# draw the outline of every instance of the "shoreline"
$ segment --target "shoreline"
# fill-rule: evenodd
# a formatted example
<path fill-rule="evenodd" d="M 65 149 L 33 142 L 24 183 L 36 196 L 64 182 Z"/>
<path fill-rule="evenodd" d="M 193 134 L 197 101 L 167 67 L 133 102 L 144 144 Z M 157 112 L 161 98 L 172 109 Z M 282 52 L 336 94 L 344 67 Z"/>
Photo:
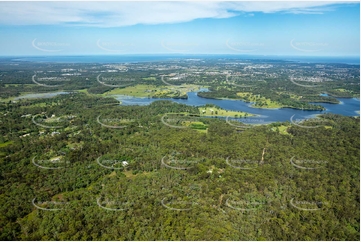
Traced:
<path fill-rule="evenodd" d="M 289 108 L 297 110 L 310 111 L 325 111 L 326 109 L 326 108 L 322 110 L 316 109 L 302 109 L 294 107 L 284 106 L 283 106 L 276 108 L 266 108 L 256 107 L 252 105 L 249 106 L 249 107 L 257 109 L 274 110 L 279 110 L 283 108 Z M 243 101 L 242 102 L 253 104 L 255 102 L 249 102 L 241 99 L 227 98 L 216 98 L 202 97 L 197 95 L 198 97 L 207 99 L 222 100 Z"/>

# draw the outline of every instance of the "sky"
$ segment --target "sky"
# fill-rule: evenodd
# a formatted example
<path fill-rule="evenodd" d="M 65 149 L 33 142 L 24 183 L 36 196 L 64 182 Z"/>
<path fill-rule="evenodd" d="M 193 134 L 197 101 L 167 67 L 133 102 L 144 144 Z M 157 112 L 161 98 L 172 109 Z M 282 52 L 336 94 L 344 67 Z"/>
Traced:
<path fill-rule="evenodd" d="M 254 55 L 305 56 L 360 56 L 360 2 L 297 2 L 293 1 L 273 2 L 214 2 L 177 2 L 173 1 L 119 2 L 56 2 L 0 2 L 0 56 L 89 55 L 121 55 L 144 54 L 221 54 Z"/>

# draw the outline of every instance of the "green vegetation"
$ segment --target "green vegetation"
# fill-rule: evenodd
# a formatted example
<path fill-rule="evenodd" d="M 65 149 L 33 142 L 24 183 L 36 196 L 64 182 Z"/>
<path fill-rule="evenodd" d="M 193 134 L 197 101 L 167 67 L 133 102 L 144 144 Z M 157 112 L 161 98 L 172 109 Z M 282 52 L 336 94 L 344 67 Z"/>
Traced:
<path fill-rule="evenodd" d="M 0 162 L 1 177 L 0 182 L 0 239 L 5 240 L 269 240 L 359 240 L 359 177 L 360 165 L 359 118 L 328 114 L 319 116 L 328 121 L 326 126 L 310 129 L 299 127 L 288 122 L 259 125 L 241 131 L 226 123 L 223 119 L 201 117 L 199 108 L 178 104 L 168 101 L 157 101 L 147 106 L 112 106 L 114 99 L 76 93 L 47 99 L 27 100 L 0 105 L 1 113 L 8 113 L 2 116 L 0 130 L 2 139 Z M 58 117 L 76 116 L 62 127 L 54 129 L 43 128 L 31 122 L 31 118 L 19 118 L 24 112 L 33 115 L 41 114 Z M 138 121 L 128 123 L 126 128 L 116 129 L 104 127 L 96 121 L 100 114 L 103 121 L 118 118 Z M 296 165 L 313 167 L 311 161 L 317 161 L 318 169 L 304 170 L 291 164 L 292 156 Z M 165 114 L 172 124 L 189 128 L 173 128 L 162 123 L 161 119 Z M 164 156 L 171 157 L 167 164 L 172 167 L 186 167 L 187 169 L 174 169 L 161 164 Z M 60 167 L 61 169 L 44 169 L 33 164 L 33 160 L 40 166 Z M 20 138 L 25 131 L 31 135 Z M 252 170 L 241 170 L 242 165 Z M 49 104 L 46 108 L 39 103 Z M 309 161 L 303 164 L 299 160 Z"/>
<path fill-rule="evenodd" d="M 279 134 L 288 135 L 292 135 L 286 131 L 292 126 L 288 125 L 281 125 L 279 126 L 278 126 L 271 128 L 271 130 L 279 133 Z"/>
<path fill-rule="evenodd" d="M 198 108 L 201 115 L 202 116 L 221 117 L 228 117 L 226 116 L 235 117 L 248 117 L 255 116 L 254 114 L 238 111 L 225 110 L 221 108 L 214 105 L 209 104 Z"/>
<path fill-rule="evenodd" d="M 165 240 L 211 240 L 251 241 L 262 240 L 305 240 L 309 241 L 330 240 L 342 241 L 359 240 L 360 232 L 360 128 L 360 118 L 329 114 L 318 115 L 318 122 L 312 119 L 304 121 L 299 126 L 289 122 L 278 122 L 265 125 L 232 125 L 235 120 L 227 122 L 223 117 L 245 117 L 253 114 L 225 110 L 210 104 L 200 107 L 188 106 L 168 101 L 156 101 L 147 106 L 122 106 L 111 95 L 128 95 L 138 97 L 187 98 L 185 93 L 203 86 L 209 87 L 209 92 L 197 92 L 203 98 L 238 99 L 255 102 L 255 106 L 265 108 L 288 107 L 309 110 L 323 110 L 322 105 L 313 105 L 308 102 L 321 102 L 336 103 L 335 97 L 359 97 L 359 66 L 331 64 L 320 67 L 315 65 L 277 61 L 242 60 L 243 65 L 232 65 L 238 60 L 206 59 L 201 61 L 179 60 L 151 63 L 133 63 L 124 65 L 31 63 L 21 62 L 16 65 L 1 62 L 0 110 L 0 240 Z M 48 98 L 10 101 L 23 93 L 57 92 L 61 90 L 79 92 Z M 290 75 L 296 76 L 296 84 L 290 81 Z M 38 85 L 33 82 L 35 69 Z M 104 83 L 98 82 L 99 72 Z M 128 87 L 116 88 L 124 83 Z M 319 93 L 329 93 L 327 98 Z M 230 72 L 234 76 L 227 79 Z"/>
<path fill-rule="evenodd" d="M 5 147 L 9 145 L 13 144 L 13 141 L 7 141 L 9 142 L 1 143 L 0 144 L 0 148 Z"/>
<path fill-rule="evenodd" d="M 241 100 L 243 100 L 247 102 L 254 102 L 253 107 L 266 108 L 279 108 L 283 107 L 282 105 L 276 102 L 274 102 L 269 99 L 262 97 L 259 95 L 253 95 L 250 93 L 244 92 L 240 92 L 236 94 L 240 97 L 241 97 Z"/>
<path fill-rule="evenodd" d="M 105 96 L 114 95 L 124 95 L 137 97 L 160 98 L 187 98 L 187 92 L 198 89 L 199 87 L 192 85 L 186 85 L 177 87 L 171 86 L 164 86 L 146 85 L 142 85 L 138 85 L 125 87 L 123 88 L 116 88 L 110 91 L 104 93 Z"/>

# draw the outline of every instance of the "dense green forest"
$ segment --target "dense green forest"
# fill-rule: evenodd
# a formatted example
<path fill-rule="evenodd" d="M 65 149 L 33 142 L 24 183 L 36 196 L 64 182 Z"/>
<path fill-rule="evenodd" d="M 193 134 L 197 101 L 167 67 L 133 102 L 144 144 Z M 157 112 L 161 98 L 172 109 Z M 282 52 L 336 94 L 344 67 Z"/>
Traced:
<path fill-rule="evenodd" d="M 200 109 L 167 101 L 156 101 L 147 106 L 120 106 L 115 99 L 88 95 L 81 93 L 73 93 L 46 99 L 22 100 L 15 102 L 2 102 L 0 108 L 0 240 L 359 240 L 360 234 L 360 148 L 359 118 L 324 113 L 318 120 L 322 125 L 312 128 L 317 122 L 306 120 L 301 127 L 288 122 L 254 126 L 240 129 L 230 125 L 223 119 L 198 117 Z M 173 125 L 164 125 L 162 117 L 173 113 L 196 119 L 196 122 L 173 118 Z"/>

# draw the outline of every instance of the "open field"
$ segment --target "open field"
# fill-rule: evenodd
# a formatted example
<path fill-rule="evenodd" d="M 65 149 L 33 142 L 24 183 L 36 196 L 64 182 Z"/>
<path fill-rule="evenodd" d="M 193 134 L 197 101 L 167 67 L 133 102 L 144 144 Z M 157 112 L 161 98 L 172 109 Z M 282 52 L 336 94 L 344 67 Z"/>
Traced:
<path fill-rule="evenodd" d="M 287 130 L 290 126 L 282 125 L 281 126 L 275 127 L 272 128 L 272 131 L 277 131 L 277 129 L 279 133 L 285 135 L 292 135 L 288 133 Z"/>
<path fill-rule="evenodd" d="M 207 116 L 224 117 L 228 116 L 232 117 L 235 117 L 237 114 L 237 117 L 244 117 L 244 116 L 248 117 L 255 116 L 254 114 L 238 111 L 234 111 L 226 110 L 220 108 L 212 107 L 199 107 L 199 109 L 201 116 Z"/>
<path fill-rule="evenodd" d="M 0 144 L 0 148 L 5 147 L 12 144 L 14 142 L 12 141 L 7 141 L 9 142 L 1 143 Z"/>
<path fill-rule="evenodd" d="M 341 88 L 337 89 L 335 89 L 336 91 L 343 92 L 349 92 L 351 91 Z"/>
<path fill-rule="evenodd" d="M 284 106 L 276 102 L 274 102 L 269 99 L 264 98 L 259 95 L 254 95 L 250 93 L 244 92 L 238 92 L 237 95 L 243 100 L 257 103 L 261 103 L 265 104 L 261 106 L 253 104 L 252 106 L 254 107 L 271 108 L 280 108 Z"/>
<path fill-rule="evenodd" d="M 172 97 L 172 94 L 179 93 L 182 95 L 186 95 L 187 92 L 199 90 L 200 87 L 196 85 L 190 85 L 176 86 L 178 87 L 172 86 L 163 86 L 147 85 L 139 84 L 139 85 L 124 87 L 126 88 L 117 88 L 103 94 L 104 96 L 111 95 L 126 95 L 136 97 L 157 97 L 166 95 L 167 96 Z"/>

